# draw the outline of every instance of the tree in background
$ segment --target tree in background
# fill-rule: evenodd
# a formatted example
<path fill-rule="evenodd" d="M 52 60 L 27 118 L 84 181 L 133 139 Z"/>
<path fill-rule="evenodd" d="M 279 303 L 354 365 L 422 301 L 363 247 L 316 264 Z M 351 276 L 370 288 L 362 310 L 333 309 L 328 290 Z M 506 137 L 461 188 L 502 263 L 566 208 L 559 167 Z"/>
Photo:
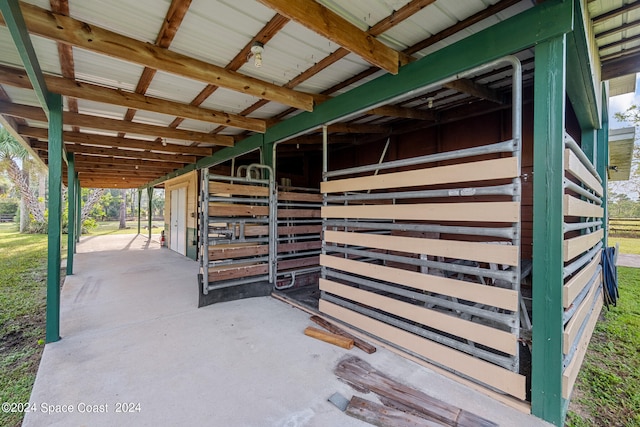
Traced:
<path fill-rule="evenodd" d="M 25 207 L 38 223 L 42 223 L 46 222 L 44 212 L 36 196 L 29 186 L 29 174 L 24 168 L 27 162 L 29 156 L 27 151 L 3 126 L 0 130 L 0 163 L 6 170 L 11 181 L 19 190 L 22 201 Z M 22 164 L 23 168 L 19 166 L 18 161 Z"/>
<path fill-rule="evenodd" d="M 126 227 L 126 199 L 127 193 L 125 189 L 124 188 L 121 192 L 121 197 L 122 197 L 120 206 L 119 221 L 120 221 L 119 225 L 119 229 L 125 229 Z"/>
<path fill-rule="evenodd" d="M 609 187 L 610 193 L 623 193 L 628 195 L 633 199 L 637 200 L 640 195 L 640 147 L 636 140 L 634 144 L 634 148 L 633 152 L 630 177 L 628 181 L 620 183 L 610 183 Z M 636 128 L 640 125 L 640 106 L 636 105 L 631 105 L 626 111 L 614 114 L 617 121 L 633 123 Z"/>

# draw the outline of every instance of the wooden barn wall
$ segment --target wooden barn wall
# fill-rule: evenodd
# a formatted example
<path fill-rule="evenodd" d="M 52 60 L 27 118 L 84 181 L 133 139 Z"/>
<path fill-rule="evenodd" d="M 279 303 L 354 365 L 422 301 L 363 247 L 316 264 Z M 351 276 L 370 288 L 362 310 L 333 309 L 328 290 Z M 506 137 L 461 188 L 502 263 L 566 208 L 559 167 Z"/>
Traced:
<path fill-rule="evenodd" d="M 389 161 L 489 144 L 511 138 L 511 110 L 505 110 L 494 112 L 438 126 L 432 126 L 411 133 L 393 136 L 384 160 Z M 522 257 L 526 259 L 532 257 L 533 173 L 533 102 L 525 102 L 523 109 L 522 178 Z M 329 170 L 335 170 L 379 162 L 387 139 L 382 138 L 378 141 L 346 149 L 330 145 L 328 160 Z M 306 181 L 299 176 L 290 173 L 285 176 L 293 176 L 298 185 L 308 187 L 317 187 L 321 174 L 321 158 L 314 153 L 306 153 L 304 164 Z M 566 126 L 567 131 L 578 143 L 582 137 L 578 121 L 569 101 L 567 99 Z M 442 162 L 433 166 L 448 164 Z"/>

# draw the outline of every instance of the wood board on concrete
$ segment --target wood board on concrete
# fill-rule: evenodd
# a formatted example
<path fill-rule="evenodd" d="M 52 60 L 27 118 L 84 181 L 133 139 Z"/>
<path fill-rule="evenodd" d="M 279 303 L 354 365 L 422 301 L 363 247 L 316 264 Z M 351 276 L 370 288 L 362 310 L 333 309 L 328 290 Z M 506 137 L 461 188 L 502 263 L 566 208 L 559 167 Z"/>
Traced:
<path fill-rule="evenodd" d="M 446 425 L 439 422 L 430 420 L 399 410 L 390 408 L 362 398 L 354 395 L 350 401 L 345 411 L 346 414 L 360 420 L 379 427 L 441 427 Z"/>
<path fill-rule="evenodd" d="M 304 330 L 304 334 L 308 336 L 346 349 L 352 349 L 354 345 L 354 340 L 340 335 L 325 331 L 312 327 L 308 327 Z"/>
<path fill-rule="evenodd" d="M 397 402 L 435 421 L 452 426 L 496 426 L 496 424 L 486 419 L 468 412 L 460 408 L 430 396 L 420 391 L 405 385 L 389 377 L 358 357 L 352 356 L 339 362 L 334 372 L 340 378 L 360 390 L 370 390 L 378 395 Z"/>
<path fill-rule="evenodd" d="M 348 338 L 353 340 L 356 347 L 360 349 L 369 354 L 376 352 L 376 347 L 359 338 L 358 338 L 347 332 L 341 328 L 316 315 L 310 317 L 310 320 L 326 329 L 331 332 Z"/>

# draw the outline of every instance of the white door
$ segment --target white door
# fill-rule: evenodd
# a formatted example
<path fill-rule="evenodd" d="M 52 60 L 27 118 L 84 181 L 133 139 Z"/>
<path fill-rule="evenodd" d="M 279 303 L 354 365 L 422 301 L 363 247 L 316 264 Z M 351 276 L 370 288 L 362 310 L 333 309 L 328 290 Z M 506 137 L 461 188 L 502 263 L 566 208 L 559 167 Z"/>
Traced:
<path fill-rule="evenodd" d="M 171 191 L 171 218 L 170 249 L 171 249 L 183 255 L 186 255 L 186 187 L 182 187 Z"/>

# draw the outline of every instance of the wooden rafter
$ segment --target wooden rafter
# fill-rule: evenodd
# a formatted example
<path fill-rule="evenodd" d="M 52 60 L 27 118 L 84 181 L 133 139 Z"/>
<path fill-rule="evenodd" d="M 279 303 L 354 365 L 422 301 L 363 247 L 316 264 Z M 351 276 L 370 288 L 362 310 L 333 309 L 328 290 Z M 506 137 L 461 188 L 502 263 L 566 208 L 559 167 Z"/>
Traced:
<path fill-rule="evenodd" d="M 592 18 L 592 21 L 594 25 L 616 17 L 622 14 L 638 8 L 640 7 L 640 2 L 635 1 L 624 5 L 620 7 Z"/>
<path fill-rule="evenodd" d="M 89 100 L 171 115 L 178 115 L 182 117 L 259 132 L 264 132 L 266 128 L 265 121 L 194 106 L 124 91 L 58 77 L 46 75 L 45 81 L 50 91 L 66 96 L 71 96 Z M 0 66 L 0 83 L 6 84 L 22 88 L 30 89 L 31 85 L 24 70 Z"/>
<path fill-rule="evenodd" d="M 135 159 L 142 159 L 160 161 L 167 163 L 180 163 L 185 164 L 194 163 L 198 160 L 196 156 L 173 154 L 152 153 L 147 151 L 141 151 L 113 148 L 92 147 L 84 145 L 66 143 L 65 148 L 68 152 L 85 154 L 85 155 L 108 156 Z M 48 151 L 48 145 L 46 142 L 34 141 L 30 144 L 34 149 Z"/>
<path fill-rule="evenodd" d="M 230 136 L 208 134 L 208 133 L 169 128 L 161 126 L 132 122 L 124 122 L 121 120 L 76 113 L 64 112 L 63 117 L 64 124 L 78 127 L 138 134 L 164 138 L 170 138 L 195 142 L 200 143 L 209 143 L 221 146 L 234 146 L 234 138 Z M 46 116 L 41 108 L 18 104 L 0 101 L 0 114 L 8 115 L 36 121 L 46 122 Z"/>
<path fill-rule="evenodd" d="M 360 29 L 324 6 L 312 0 L 300 0 L 293 2 L 286 0 L 259 0 L 264 5 L 297 22 L 315 32 L 331 40 L 366 60 L 372 64 L 393 74 L 398 74 L 399 65 L 403 59 L 401 54 Z"/>
<path fill-rule="evenodd" d="M 161 162 L 141 159 L 132 159 L 108 157 L 101 157 L 86 155 L 79 153 L 75 155 L 75 160 L 77 164 L 93 164 L 108 167 L 112 166 L 115 167 L 129 167 L 141 169 L 158 169 L 156 170 L 176 169 L 181 167 L 185 164 L 175 163 L 169 163 L 165 164 Z"/>
<path fill-rule="evenodd" d="M 173 40 L 190 6 L 192 0 L 173 0 L 168 10 L 161 29 L 156 39 L 156 46 L 167 49 Z M 135 90 L 136 93 L 145 94 L 149 87 L 156 73 L 156 69 L 145 67 L 140 78 Z M 124 121 L 131 121 L 135 115 L 136 110 L 129 108 L 124 117 Z"/>
<path fill-rule="evenodd" d="M 281 103 L 308 111 L 313 110 L 313 99 L 311 95 L 284 88 L 274 84 L 240 74 L 188 56 L 125 36 L 96 26 L 25 3 L 20 4 L 29 32 L 60 42 L 109 56 L 207 83 L 214 82 L 219 86 L 235 91 Z M 4 26 L 4 19 L 0 20 Z"/>
<path fill-rule="evenodd" d="M 61 43 L 57 43 L 57 47 L 60 64 L 63 78 L 75 79 L 75 70 L 72 46 Z M 69 5 L 68 0 L 50 0 L 51 10 L 57 13 L 65 15 L 69 15 Z M 78 112 L 78 103 L 77 98 L 67 98 L 67 105 L 68 111 L 76 113 Z M 75 131 L 79 131 L 78 127 L 74 125 L 73 130 Z"/>
<path fill-rule="evenodd" d="M 225 68 L 230 71 L 237 71 L 246 63 L 247 59 L 251 53 L 251 48 L 255 42 L 259 42 L 264 45 L 274 37 L 290 20 L 278 14 L 276 14 L 252 39 L 229 63 Z M 212 84 L 208 84 L 190 103 L 194 106 L 199 106 L 215 92 L 219 86 Z M 178 117 L 168 126 L 176 127 L 185 119 Z"/>
<path fill-rule="evenodd" d="M 128 148 L 157 151 L 161 152 L 185 154 L 201 156 L 207 156 L 212 154 L 212 149 L 204 147 L 195 147 L 183 145 L 171 144 L 163 145 L 155 141 L 151 141 L 129 138 L 100 135 L 71 131 L 63 131 L 63 137 L 64 141 L 79 144 L 87 144 L 99 146 L 118 148 Z M 17 130 L 20 134 L 44 140 L 48 140 L 48 130 L 44 128 L 38 128 L 26 126 L 19 126 Z"/>
<path fill-rule="evenodd" d="M 337 123 L 332 125 L 328 126 L 328 131 L 332 133 L 353 133 L 364 134 L 368 133 L 387 134 L 391 134 L 391 128 L 387 126 L 368 124 L 344 123 Z"/>

